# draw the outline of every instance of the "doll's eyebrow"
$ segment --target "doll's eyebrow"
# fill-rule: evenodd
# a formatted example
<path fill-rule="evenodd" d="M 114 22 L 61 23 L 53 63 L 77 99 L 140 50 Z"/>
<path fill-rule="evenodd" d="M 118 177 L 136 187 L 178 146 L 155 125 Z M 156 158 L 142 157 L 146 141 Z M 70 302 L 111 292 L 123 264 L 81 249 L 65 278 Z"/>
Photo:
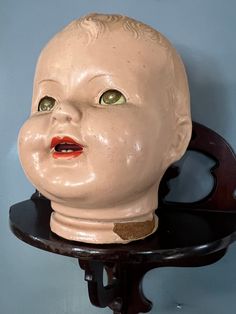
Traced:
<path fill-rule="evenodd" d="M 59 82 L 53 79 L 45 79 L 41 80 L 37 83 L 40 84 L 45 82 L 49 83 L 47 82 L 51 82 L 55 83 L 60 84 Z"/>
<path fill-rule="evenodd" d="M 113 76 L 111 74 L 107 73 L 100 73 L 102 74 L 98 74 L 89 79 L 88 82 L 90 82 L 95 79 L 100 77 L 107 76 Z"/>

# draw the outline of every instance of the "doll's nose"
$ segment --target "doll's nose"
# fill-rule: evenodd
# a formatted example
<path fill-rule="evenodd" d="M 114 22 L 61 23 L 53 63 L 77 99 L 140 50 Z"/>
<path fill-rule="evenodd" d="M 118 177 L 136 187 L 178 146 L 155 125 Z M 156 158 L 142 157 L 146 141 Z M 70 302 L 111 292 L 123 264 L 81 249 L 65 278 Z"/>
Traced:
<path fill-rule="evenodd" d="M 74 122 L 79 122 L 82 116 L 82 111 L 78 108 L 75 106 L 71 104 L 64 103 L 62 104 L 58 104 L 53 110 L 52 115 L 51 117 L 53 122 L 57 121 L 61 123 Z"/>

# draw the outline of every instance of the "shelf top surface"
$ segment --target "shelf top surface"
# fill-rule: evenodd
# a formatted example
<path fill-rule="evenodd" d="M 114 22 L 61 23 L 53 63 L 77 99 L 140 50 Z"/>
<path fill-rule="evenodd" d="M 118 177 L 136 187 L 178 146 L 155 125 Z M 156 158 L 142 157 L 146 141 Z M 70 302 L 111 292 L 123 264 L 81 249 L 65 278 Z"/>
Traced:
<path fill-rule="evenodd" d="M 82 259 L 88 259 L 106 261 L 127 261 L 132 260 L 138 262 L 151 262 L 158 261 L 163 262 L 169 260 L 180 260 L 184 258 L 201 257 L 218 251 L 227 248 L 229 244 L 235 240 L 236 236 L 236 213 L 224 213 L 209 211 L 194 211 L 180 210 L 176 211 L 172 210 L 163 210 L 157 214 L 159 217 L 159 227 L 156 233 L 143 240 L 136 241 L 126 244 L 102 245 L 88 244 L 80 242 L 70 241 L 62 238 L 51 232 L 49 224 L 52 211 L 49 200 L 40 199 L 30 200 L 32 199 L 13 205 L 10 210 L 10 225 L 11 229 L 16 236 L 25 242 L 36 247 L 50 252 Z"/>

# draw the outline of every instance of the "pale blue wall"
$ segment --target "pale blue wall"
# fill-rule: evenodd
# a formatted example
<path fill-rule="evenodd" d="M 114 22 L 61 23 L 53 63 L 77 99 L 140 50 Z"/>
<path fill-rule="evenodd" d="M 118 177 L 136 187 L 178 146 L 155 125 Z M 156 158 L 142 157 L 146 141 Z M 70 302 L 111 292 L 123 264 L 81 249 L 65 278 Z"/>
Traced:
<path fill-rule="evenodd" d="M 77 265 L 77 261 L 66 257 L 50 254 L 24 244 L 12 235 L 8 226 L 8 209 L 11 204 L 28 198 L 34 190 L 22 172 L 17 156 L 16 143 L 18 130 L 28 115 L 31 101 L 32 85 L 35 63 L 40 50 L 51 36 L 71 20 L 89 12 L 99 12 L 122 13 L 141 20 L 160 30 L 164 34 L 176 45 L 186 64 L 190 83 L 193 119 L 198 121 L 214 129 L 226 138 L 236 150 L 236 108 L 235 104 L 236 94 L 236 45 L 235 40 L 236 18 L 236 2 L 232 0 L 148 0 L 144 1 L 126 0 L 71 0 L 67 1 L 57 0 L 20 0 L 0 0 L 0 133 L 1 137 L 0 150 L 0 211 L 0 314 L 62 314 L 109 313 L 106 309 L 96 309 L 90 305 L 82 272 Z M 198 314 L 236 314 L 236 245 L 232 245 L 226 257 L 215 265 L 193 269 L 166 268 L 149 272 L 144 281 L 144 291 L 154 302 L 152 313 L 171 314 L 175 313 Z M 199 176 L 198 181 L 200 190 L 209 185 L 207 179 L 201 180 Z M 191 198 L 189 190 L 184 188 L 183 193 Z M 183 304 L 183 308 L 178 308 L 177 304 Z"/>

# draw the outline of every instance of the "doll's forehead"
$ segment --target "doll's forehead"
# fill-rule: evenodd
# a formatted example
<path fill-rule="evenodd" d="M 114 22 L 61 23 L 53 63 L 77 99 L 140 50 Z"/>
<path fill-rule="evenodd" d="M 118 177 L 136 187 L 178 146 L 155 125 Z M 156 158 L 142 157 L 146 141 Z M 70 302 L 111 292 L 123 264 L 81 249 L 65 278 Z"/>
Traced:
<path fill-rule="evenodd" d="M 103 89 L 111 86 L 133 95 L 146 99 L 147 93 L 151 95 L 161 88 L 169 81 L 170 71 L 170 64 L 167 50 L 156 43 L 151 43 L 145 40 L 135 38 L 126 32 L 118 32 L 117 36 L 113 33 L 105 32 L 94 41 L 87 43 L 84 38 L 78 38 L 77 33 L 61 34 L 55 38 L 45 47 L 40 56 L 35 75 L 34 88 L 34 97 L 37 98 L 40 91 L 46 89 L 46 85 L 56 91 L 57 89 L 63 94 L 73 95 L 74 91 L 80 90 L 81 98 L 83 93 L 87 93 L 90 87 L 98 92 Z M 52 81 L 56 81 L 59 85 L 53 85 Z M 44 87 L 40 84 L 44 80 Z M 102 73 L 103 77 L 99 77 Z"/>
<path fill-rule="evenodd" d="M 72 63 L 75 67 L 77 64 L 96 63 L 100 63 L 101 66 L 114 62 L 131 63 L 139 65 L 141 62 L 152 67 L 158 66 L 160 67 L 168 65 L 168 59 L 170 55 L 170 50 L 154 41 L 152 42 L 145 37 L 137 39 L 128 32 L 119 29 L 113 32 L 106 31 L 100 36 L 89 42 L 86 36 L 80 36 L 74 31 L 65 31 L 57 34 L 48 44 L 43 50 L 39 58 L 38 67 L 53 64 L 58 67 Z"/>
<path fill-rule="evenodd" d="M 35 74 L 34 89 L 36 93 L 39 82 L 43 80 L 54 80 L 58 81 L 68 88 L 78 86 L 82 87 L 81 83 L 86 83 L 94 77 L 100 74 L 107 74 L 107 82 L 109 85 L 110 79 L 116 77 L 116 80 L 111 79 L 116 86 L 120 88 L 122 87 L 129 91 L 138 89 L 140 93 L 144 87 L 140 87 L 140 84 L 151 88 L 154 83 L 159 85 L 163 82 L 167 80 L 170 72 L 170 66 L 168 60 L 166 51 L 162 47 L 153 52 L 150 47 L 146 47 L 145 43 L 132 39 L 135 45 L 131 47 L 123 47 L 122 43 L 110 40 L 108 47 L 104 47 L 108 38 L 102 37 L 86 46 L 80 40 L 75 43 L 74 41 L 63 43 L 63 40 L 53 42 L 45 49 L 40 57 Z M 105 77 L 93 81 L 93 85 L 100 82 L 105 82 Z"/>

